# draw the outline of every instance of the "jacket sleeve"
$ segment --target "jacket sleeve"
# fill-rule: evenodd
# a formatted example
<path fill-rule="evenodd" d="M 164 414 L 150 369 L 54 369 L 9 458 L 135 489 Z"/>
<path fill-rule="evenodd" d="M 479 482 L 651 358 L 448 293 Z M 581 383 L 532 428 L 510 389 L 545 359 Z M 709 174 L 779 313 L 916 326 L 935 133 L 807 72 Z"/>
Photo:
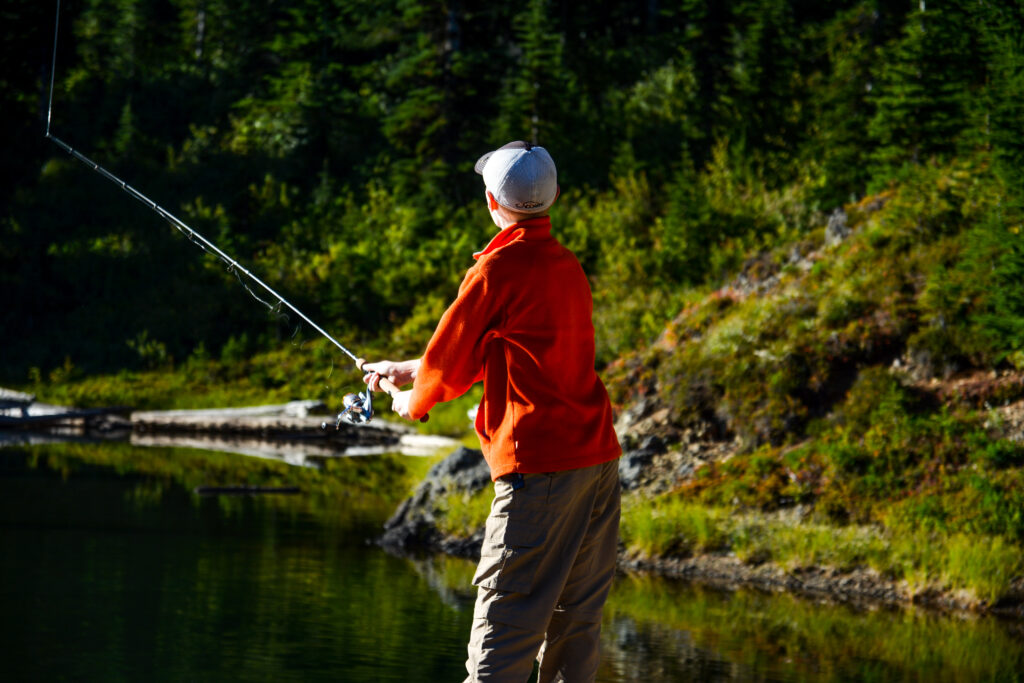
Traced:
<path fill-rule="evenodd" d="M 415 380 L 410 401 L 410 417 L 417 419 L 428 413 L 436 403 L 452 400 L 463 394 L 476 382 L 482 380 L 486 343 L 497 334 L 494 330 L 500 315 L 500 300 L 478 266 L 468 270 L 455 300 L 444 313 L 428 344 Z"/>

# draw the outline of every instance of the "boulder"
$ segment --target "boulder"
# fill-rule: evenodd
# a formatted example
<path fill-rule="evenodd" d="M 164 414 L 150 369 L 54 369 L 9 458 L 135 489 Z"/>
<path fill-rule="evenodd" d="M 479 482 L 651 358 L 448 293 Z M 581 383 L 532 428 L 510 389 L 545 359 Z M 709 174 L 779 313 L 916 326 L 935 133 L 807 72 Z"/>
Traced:
<path fill-rule="evenodd" d="M 417 551 L 430 551 L 443 550 L 451 554 L 471 556 L 479 552 L 482 534 L 475 534 L 468 539 L 446 539 L 437 528 L 435 513 L 439 499 L 451 493 L 475 493 L 491 483 L 490 470 L 480 451 L 460 446 L 446 458 L 432 467 L 411 497 L 402 502 L 390 519 L 384 524 L 384 533 L 378 540 L 378 544 L 394 553 L 405 554 Z"/>
<path fill-rule="evenodd" d="M 648 435 L 643 441 L 638 449 L 626 451 L 619 461 L 619 469 L 620 483 L 623 490 L 629 490 L 637 488 L 642 481 L 645 469 L 650 465 L 655 456 L 665 452 L 665 445 L 662 439 L 657 435 Z"/>
<path fill-rule="evenodd" d="M 840 208 L 836 208 L 829 217 L 825 232 L 825 244 L 829 247 L 835 246 L 841 243 L 850 235 L 852 231 L 847 222 L 847 214 Z"/>

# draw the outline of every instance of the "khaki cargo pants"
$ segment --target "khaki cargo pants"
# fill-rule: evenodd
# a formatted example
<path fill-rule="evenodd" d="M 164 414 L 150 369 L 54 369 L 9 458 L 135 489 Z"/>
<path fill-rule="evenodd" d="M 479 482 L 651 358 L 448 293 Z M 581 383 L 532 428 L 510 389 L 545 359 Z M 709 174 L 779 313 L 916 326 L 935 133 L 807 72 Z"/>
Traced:
<path fill-rule="evenodd" d="M 478 590 L 468 654 L 466 681 L 528 681 L 535 658 L 539 663 L 539 681 L 585 682 L 594 680 L 599 662 L 599 638 L 602 609 L 612 582 L 616 561 L 620 507 L 618 460 L 575 470 L 541 474 L 510 475 L 494 482 L 495 496 L 488 519 L 479 565 L 473 581 Z"/>

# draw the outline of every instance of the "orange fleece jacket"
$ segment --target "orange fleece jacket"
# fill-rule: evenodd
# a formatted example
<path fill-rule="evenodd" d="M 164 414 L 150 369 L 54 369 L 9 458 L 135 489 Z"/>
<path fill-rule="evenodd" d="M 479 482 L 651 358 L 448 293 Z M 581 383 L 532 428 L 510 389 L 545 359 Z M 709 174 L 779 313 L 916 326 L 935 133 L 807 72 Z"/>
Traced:
<path fill-rule="evenodd" d="M 594 369 L 595 357 L 591 291 L 577 258 L 551 235 L 550 219 L 546 216 L 519 222 L 501 231 L 482 252 L 473 255 L 478 262 L 467 271 L 456 299 L 442 317 L 424 353 L 412 391 L 409 410 L 414 420 L 429 412 L 435 404 L 462 396 L 476 381 L 484 381 L 484 395 L 474 424 L 494 480 L 511 472 L 533 473 L 567 470 L 603 463 L 622 454 L 612 424 L 612 411 L 605 387 Z"/>

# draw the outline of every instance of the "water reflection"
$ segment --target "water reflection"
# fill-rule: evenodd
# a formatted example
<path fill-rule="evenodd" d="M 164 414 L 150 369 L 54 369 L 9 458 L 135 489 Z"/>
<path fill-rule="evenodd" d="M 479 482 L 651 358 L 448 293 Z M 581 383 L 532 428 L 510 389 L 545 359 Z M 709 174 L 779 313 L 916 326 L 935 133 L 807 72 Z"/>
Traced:
<path fill-rule="evenodd" d="M 316 503 L 315 494 L 281 497 L 201 497 L 167 479 L 69 460 L 71 456 L 0 451 L 0 526 L 3 530 L 0 575 L 5 613 L 0 638 L 9 654 L 3 676 L 8 680 L 282 680 L 421 681 L 454 680 L 460 675 L 464 615 L 441 603 L 421 578 L 401 561 L 365 545 L 386 512 L 355 496 L 332 507 Z"/>
<path fill-rule="evenodd" d="M 644 577 L 631 577 L 618 580 L 610 606 L 612 620 L 625 617 L 636 621 L 642 641 L 659 643 L 653 651 L 663 655 L 659 669 L 688 679 L 783 680 L 927 680 L 931 681 L 1020 680 L 1024 670 L 1024 642 L 1019 624 L 994 619 L 944 615 L 913 608 L 860 607 L 842 604 L 825 604 L 785 594 L 768 594 L 753 590 L 723 591 L 691 584 Z M 675 643 L 679 655 L 664 662 L 664 654 L 672 651 Z M 680 660 L 689 663 L 685 668 L 672 672 Z M 654 662 L 658 657 L 650 655 L 643 658 Z M 673 632 L 687 634 L 681 640 Z"/>
<path fill-rule="evenodd" d="M 230 680 L 461 681 L 473 595 L 469 586 L 474 563 L 449 557 L 394 558 L 368 544 L 395 503 L 371 495 L 392 467 L 387 459 L 358 459 L 324 472 L 235 456 L 156 449 L 141 450 L 119 445 L 66 445 L 0 450 L 0 586 L 5 613 L 0 636 L 7 653 L 4 676 L 8 680 Z M 773 680 L 788 681 L 892 680 L 1021 680 L 1024 654 L 1019 624 L 939 615 L 912 609 L 864 609 L 748 590 L 726 591 L 644 576 L 623 575 L 617 578 L 604 621 L 601 681 Z M 300 496 L 204 497 L 191 493 L 195 483 L 297 483 L 304 490 Z"/>
<path fill-rule="evenodd" d="M 0 448 L 7 447 L 42 445 L 54 443 L 96 443 L 127 442 L 135 446 L 147 448 L 184 448 L 222 453 L 232 453 L 281 461 L 294 466 L 320 467 L 326 459 L 333 458 L 398 453 L 408 456 L 432 456 L 444 449 L 452 450 L 459 442 L 447 437 L 413 433 L 397 435 L 393 442 L 378 444 L 345 443 L 336 439 L 292 438 L 257 438 L 233 435 L 203 434 L 165 434 L 123 430 L 104 436 L 85 435 L 78 429 L 53 429 L 47 432 L 36 432 L 17 430 L 0 430 Z"/>

